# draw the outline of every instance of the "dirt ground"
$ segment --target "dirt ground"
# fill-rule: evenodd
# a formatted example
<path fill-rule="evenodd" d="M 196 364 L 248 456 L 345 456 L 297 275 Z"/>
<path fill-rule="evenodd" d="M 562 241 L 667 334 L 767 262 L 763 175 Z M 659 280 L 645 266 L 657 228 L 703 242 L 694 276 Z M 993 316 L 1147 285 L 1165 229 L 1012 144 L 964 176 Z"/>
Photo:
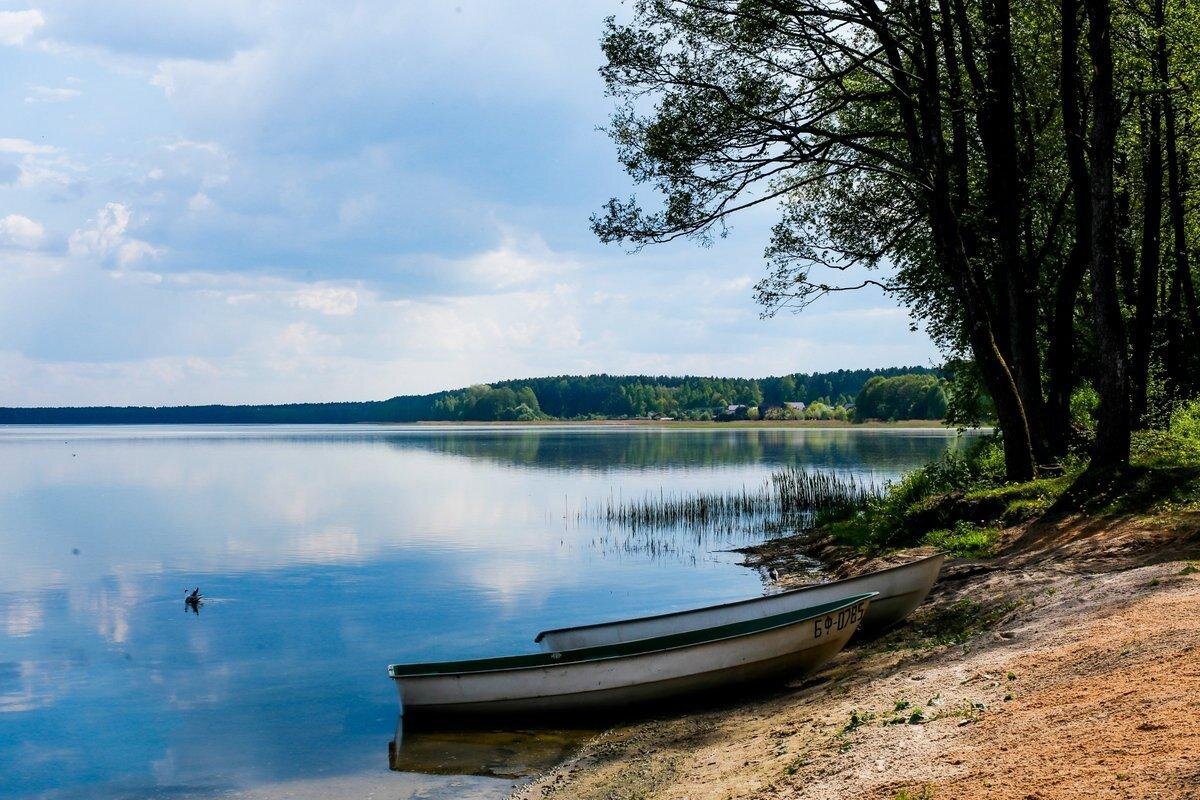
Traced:
<path fill-rule="evenodd" d="M 949 562 L 931 599 L 903 628 L 845 651 L 820 673 L 773 695 L 742 704 L 616 728 L 590 741 L 574 759 L 516 791 L 512 797 L 598 800 L 742 798 L 923 800 L 953 798 L 1064 800 L 1070 798 L 1200 798 L 1200 564 L 1190 560 L 1200 555 L 1200 514 L 1147 521 L 1066 520 L 1010 532 L 1007 554 L 990 562 Z M 750 557 L 749 561 L 787 567 L 786 547 Z"/>

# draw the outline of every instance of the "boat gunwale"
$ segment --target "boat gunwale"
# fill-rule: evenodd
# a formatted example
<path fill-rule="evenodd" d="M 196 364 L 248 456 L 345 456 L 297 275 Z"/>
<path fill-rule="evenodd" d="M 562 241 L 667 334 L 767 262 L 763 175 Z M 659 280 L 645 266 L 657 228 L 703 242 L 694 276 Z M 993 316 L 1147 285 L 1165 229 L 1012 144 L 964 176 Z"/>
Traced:
<path fill-rule="evenodd" d="M 839 612 L 864 601 L 869 602 L 878 596 L 879 592 L 865 592 L 842 599 L 756 619 L 688 631 L 678 632 L 649 638 L 577 649 L 445 662 L 431 662 L 389 665 L 388 672 L 393 679 L 439 677 L 450 677 L 530 670 L 561 666 L 590 664 L 624 658 L 653 655 L 705 644 L 728 641 L 803 623 L 828 614 Z M 727 635 L 710 636 L 712 631 L 732 631 Z"/>
<path fill-rule="evenodd" d="M 700 607 L 618 620 L 605 621 L 576 626 L 570 626 L 544 630 L 535 635 L 534 642 L 539 643 L 547 636 L 568 632 L 591 630 L 598 628 L 655 620 L 666 619 L 695 613 L 736 607 L 759 602 L 766 599 L 786 596 L 818 588 L 834 586 L 919 564 L 938 558 L 946 559 L 947 553 L 938 552 L 909 562 L 829 582 L 810 584 L 772 594 Z"/>

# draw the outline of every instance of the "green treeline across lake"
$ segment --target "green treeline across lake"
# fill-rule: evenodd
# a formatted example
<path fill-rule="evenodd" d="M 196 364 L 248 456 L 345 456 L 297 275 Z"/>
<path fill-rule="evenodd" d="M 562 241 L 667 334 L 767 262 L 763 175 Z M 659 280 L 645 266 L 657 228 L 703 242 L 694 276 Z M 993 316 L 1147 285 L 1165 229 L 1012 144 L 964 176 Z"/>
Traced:
<path fill-rule="evenodd" d="M 740 378 L 590 375 L 520 379 L 424 395 L 399 396 L 380 401 L 226 406 L 30 408 L 0 408 L 0 424 L 32 424 L 369 423 L 432 421 L 529 421 L 549 419 L 636 418 L 659 416 L 704 420 L 735 416 L 744 417 L 847 419 L 938 419 L 945 415 L 946 402 L 939 371 L 923 367 L 894 367 L 817 373 L 799 373 L 759 379 Z M 855 412 L 855 402 L 866 400 L 872 413 Z M 738 413 L 728 414 L 730 406 L 738 407 Z"/>

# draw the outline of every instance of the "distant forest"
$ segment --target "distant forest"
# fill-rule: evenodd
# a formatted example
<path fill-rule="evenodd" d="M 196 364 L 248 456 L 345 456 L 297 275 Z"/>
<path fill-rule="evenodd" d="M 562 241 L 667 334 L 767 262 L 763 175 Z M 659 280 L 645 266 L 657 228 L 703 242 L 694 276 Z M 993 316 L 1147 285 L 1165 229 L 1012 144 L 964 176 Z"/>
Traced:
<path fill-rule="evenodd" d="M 547 419 L 634 418 L 665 415 L 689 419 L 715 419 L 730 405 L 765 409 L 791 403 L 850 408 L 871 379 L 891 379 L 912 375 L 927 376 L 912 386 L 922 397 L 905 403 L 893 398 L 878 408 L 885 416 L 918 412 L 918 418 L 941 418 L 946 402 L 928 402 L 930 393 L 941 395 L 939 371 L 923 367 L 896 367 L 805 374 L 801 373 L 758 379 L 695 377 L 589 375 L 518 379 L 423 395 L 399 396 L 380 401 L 282 404 L 278 405 L 220 405 L 161 407 L 0 408 L 0 424 L 31 424 L 362 423 L 437 421 L 529 421 Z M 912 381 L 887 382 L 901 390 Z"/>

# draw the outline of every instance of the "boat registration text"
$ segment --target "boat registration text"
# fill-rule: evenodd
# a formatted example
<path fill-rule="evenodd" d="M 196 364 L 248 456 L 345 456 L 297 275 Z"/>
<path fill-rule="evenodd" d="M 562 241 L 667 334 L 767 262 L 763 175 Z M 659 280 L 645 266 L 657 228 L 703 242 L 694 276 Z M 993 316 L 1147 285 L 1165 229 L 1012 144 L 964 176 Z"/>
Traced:
<path fill-rule="evenodd" d="M 813 620 L 814 630 L 814 638 L 817 639 L 831 635 L 859 621 L 865 613 L 866 605 L 863 601 L 835 614 L 828 614 Z"/>

